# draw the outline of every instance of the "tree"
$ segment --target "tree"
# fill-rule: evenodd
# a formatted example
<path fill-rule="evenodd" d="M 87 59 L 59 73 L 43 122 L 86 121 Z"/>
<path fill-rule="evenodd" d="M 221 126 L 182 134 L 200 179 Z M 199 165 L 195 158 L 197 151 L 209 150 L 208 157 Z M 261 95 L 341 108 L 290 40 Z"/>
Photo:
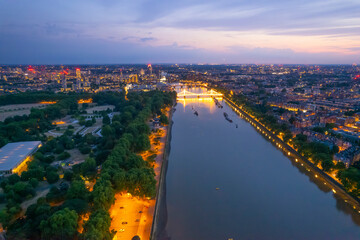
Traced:
<path fill-rule="evenodd" d="M 58 158 L 59 160 L 63 160 L 68 159 L 71 155 L 67 152 L 61 152 L 63 153 L 59 154 Z"/>
<path fill-rule="evenodd" d="M 100 239 L 105 240 L 112 240 L 114 235 L 115 235 L 115 232 L 109 232 L 109 229 L 111 224 L 111 220 L 110 216 L 108 212 L 102 209 L 98 209 L 90 215 L 89 220 L 85 223 L 84 227 L 84 231 L 82 235 L 82 238 L 88 240 L 96 240 Z"/>
<path fill-rule="evenodd" d="M 67 192 L 67 198 L 70 199 L 80 199 L 87 200 L 88 196 L 89 196 L 89 192 L 86 188 L 85 184 L 83 180 L 76 180 L 71 183 L 70 187 Z"/>
<path fill-rule="evenodd" d="M 168 117 L 164 114 L 163 113 L 160 115 L 160 119 L 159 120 L 161 124 L 165 125 L 169 124 L 169 122 Z"/>
<path fill-rule="evenodd" d="M 91 127 L 93 125 L 93 121 L 91 120 L 87 120 L 85 123 L 85 127 Z"/>
<path fill-rule="evenodd" d="M 94 158 L 87 158 L 84 163 L 82 163 L 81 167 L 81 171 L 84 176 L 88 176 L 95 175 L 96 173 L 96 162 Z"/>
<path fill-rule="evenodd" d="M 85 144 L 80 147 L 79 148 L 79 149 L 82 154 L 89 154 L 91 151 L 91 147 L 86 144 Z"/>
<path fill-rule="evenodd" d="M 64 174 L 64 179 L 68 181 L 71 181 L 73 177 L 73 172 L 69 171 L 65 171 Z"/>
<path fill-rule="evenodd" d="M 333 167 L 334 167 L 334 164 L 332 160 L 327 159 L 323 161 L 322 161 L 321 165 L 324 171 L 326 172 L 330 172 Z"/>
<path fill-rule="evenodd" d="M 293 116 L 291 116 L 289 120 L 289 123 L 292 124 L 296 121 L 296 118 Z"/>
<path fill-rule="evenodd" d="M 32 186 L 32 187 L 36 188 L 39 182 L 36 178 L 31 178 L 29 181 L 29 182 Z"/>
<path fill-rule="evenodd" d="M 112 178 L 115 190 L 119 192 L 125 190 L 126 188 L 126 172 L 122 169 L 118 169 L 120 170 L 116 171 Z"/>
<path fill-rule="evenodd" d="M 141 151 L 145 151 L 149 149 L 150 149 L 151 146 L 150 143 L 148 135 L 144 134 L 142 134 L 136 138 L 135 145 L 134 147 L 136 152 Z"/>
<path fill-rule="evenodd" d="M 8 183 L 12 185 L 22 180 L 21 179 L 19 176 L 20 175 L 15 174 L 13 174 L 9 176 L 8 179 Z"/>
<path fill-rule="evenodd" d="M 56 183 L 59 179 L 59 174 L 55 171 L 49 171 L 47 172 L 46 173 L 46 178 L 49 184 L 51 184 Z"/>
<path fill-rule="evenodd" d="M 76 232 L 78 218 L 78 214 L 73 210 L 70 210 L 67 208 L 61 210 L 54 213 L 49 219 L 41 221 L 40 226 L 41 231 L 44 239 L 73 239 L 77 231 Z"/>
<path fill-rule="evenodd" d="M 111 121 L 109 116 L 107 115 L 106 114 L 103 118 L 102 122 L 104 122 L 102 123 L 106 125 L 110 124 L 110 120 Z"/>
<path fill-rule="evenodd" d="M 336 169 L 341 170 L 346 169 L 346 165 L 342 162 L 340 161 L 336 163 L 335 168 Z"/>
<path fill-rule="evenodd" d="M 283 139 L 285 143 L 288 143 L 291 138 L 292 140 L 292 136 L 293 136 L 291 132 L 286 132 L 284 135 Z"/>
<path fill-rule="evenodd" d="M 66 192 L 65 190 L 61 190 L 55 186 L 52 186 L 50 189 L 49 193 L 46 196 L 46 200 L 49 202 L 60 202 L 64 200 Z"/>
<path fill-rule="evenodd" d="M 112 126 L 106 125 L 102 128 L 101 134 L 105 137 L 113 136 L 114 134 L 114 132 L 112 128 L 110 127 Z"/>
<path fill-rule="evenodd" d="M 67 208 L 75 211 L 79 214 L 83 214 L 89 211 L 89 205 L 87 201 L 82 199 L 67 199 L 61 206 L 62 209 Z"/>
<path fill-rule="evenodd" d="M 109 209 L 114 202 L 115 201 L 114 192 L 110 181 L 101 179 L 96 182 L 96 183 L 92 192 L 93 200 L 95 209 Z"/>
<path fill-rule="evenodd" d="M 336 145 L 334 145 L 332 149 L 332 153 L 334 153 L 335 154 L 339 152 L 339 147 Z"/>

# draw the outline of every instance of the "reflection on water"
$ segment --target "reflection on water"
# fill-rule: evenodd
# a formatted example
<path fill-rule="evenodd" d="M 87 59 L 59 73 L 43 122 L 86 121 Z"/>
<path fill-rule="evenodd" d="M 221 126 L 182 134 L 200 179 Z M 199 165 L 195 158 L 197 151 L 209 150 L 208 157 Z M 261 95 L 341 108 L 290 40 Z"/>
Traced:
<path fill-rule="evenodd" d="M 201 105 L 206 107 L 209 109 L 210 113 L 214 113 L 217 107 L 214 103 L 214 102 L 213 98 L 209 97 L 201 97 L 199 98 L 178 98 L 178 103 L 179 101 L 182 105 L 182 109 L 184 113 L 185 112 L 186 106 L 189 105 L 191 106 L 189 107 L 194 107 L 195 111 L 197 109 L 195 108 Z M 217 97 L 218 100 L 221 101 L 223 100 L 222 97 Z"/>
<path fill-rule="evenodd" d="M 177 110 L 174 114 L 171 147 L 167 176 L 166 199 L 167 218 L 166 231 L 168 236 L 172 239 L 260 239 L 360 239 L 359 215 L 354 213 L 353 209 L 340 198 L 332 193 L 330 188 L 312 174 L 287 157 L 272 144 L 259 134 L 251 125 L 240 118 L 222 101 L 223 109 L 218 109 L 211 98 L 203 99 L 194 99 L 178 100 Z M 234 123 L 229 123 L 223 116 L 223 112 L 227 112 Z M 199 116 L 195 116 L 192 108 L 199 112 Z M 203 89 L 197 88 L 190 91 L 206 91 Z M 237 129 L 234 124 L 239 124 Z"/>

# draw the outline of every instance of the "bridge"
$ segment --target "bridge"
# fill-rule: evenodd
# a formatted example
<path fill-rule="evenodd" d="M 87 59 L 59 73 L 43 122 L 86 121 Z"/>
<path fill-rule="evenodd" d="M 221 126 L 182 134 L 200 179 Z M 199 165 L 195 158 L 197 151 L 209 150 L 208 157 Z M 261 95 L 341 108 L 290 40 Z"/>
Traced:
<path fill-rule="evenodd" d="M 209 92 L 199 93 L 195 93 L 188 91 L 184 89 L 183 91 L 179 92 L 178 92 L 177 96 L 178 98 L 195 97 L 221 97 L 224 95 L 222 94 L 217 92 L 211 89 Z"/>

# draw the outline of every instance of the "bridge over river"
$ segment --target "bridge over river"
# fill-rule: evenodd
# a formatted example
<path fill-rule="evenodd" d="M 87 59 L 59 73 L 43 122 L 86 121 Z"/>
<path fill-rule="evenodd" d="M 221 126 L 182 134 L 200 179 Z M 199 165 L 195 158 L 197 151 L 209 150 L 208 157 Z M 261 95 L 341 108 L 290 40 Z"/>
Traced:
<path fill-rule="evenodd" d="M 185 89 L 183 89 L 183 90 L 177 93 L 177 97 L 180 98 L 191 98 L 198 97 L 196 98 L 205 97 L 221 97 L 224 95 L 222 94 L 217 92 L 212 89 L 210 91 L 198 92 L 192 92 Z"/>

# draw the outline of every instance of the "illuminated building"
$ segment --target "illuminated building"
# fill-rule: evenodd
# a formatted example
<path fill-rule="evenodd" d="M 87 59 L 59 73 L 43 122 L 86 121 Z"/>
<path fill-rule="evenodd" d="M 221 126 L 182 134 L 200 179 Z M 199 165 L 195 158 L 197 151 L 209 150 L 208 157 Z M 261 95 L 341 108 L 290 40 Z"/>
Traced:
<path fill-rule="evenodd" d="M 144 69 L 141 69 L 140 72 L 140 76 L 146 75 L 145 74 L 145 73 Z"/>
<path fill-rule="evenodd" d="M 81 79 L 81 72 L 79 68 L 76 68 L 76 78 Z"/>
<path fill-rule="evenodd" d="M 75 90 L 81 90 L 82 88 L 82 83 L 81 72 L 79 68 L 76 68 L 76 83 Z"/>
<path fill-rule="evenodd" d="M 148 64 L 148 70 L 150 77 L 152 74 L 152 65 L 150 64 Z"/>
<path fill-rule="evenodd" d="M 166 81 L 166 76 L 167 74 L 166 73 L 162 71 L 161 74 L 160 81 L 161 83 L 165 83 Z"/>
<path fill-rule="evenodd" d="M 65 91 L 66 91 L 67 87 L 67 82 L 65 74 L 63 74 L 62 78 L 63 76 L 62 81 L 62 90 Z"/>
<path fill-rule="evenodd" d="M 136 74 L 130 74 L 132 75 L 128 75 L 130 76 L 124 81 L 126 84 L 133 83 L 138 83 L 138 75 Z"/>
<path fill-rule="evenodd" d="M 8 174 L 17 173 L 19 174 L 27 168 L 27 162 L 29 161 L 32 154 L 37 151 L 37 149 L 41 147 L 41 141 L 30 141 L 26 142 L 21 142 L 9 143 L 0 149 L 0 174 Z"/>
<path fill-rule="evenodd" d="M 136 74 L 131 75 L 129 77 L 130 83 L 138 83 L 138 75 Z"/>

